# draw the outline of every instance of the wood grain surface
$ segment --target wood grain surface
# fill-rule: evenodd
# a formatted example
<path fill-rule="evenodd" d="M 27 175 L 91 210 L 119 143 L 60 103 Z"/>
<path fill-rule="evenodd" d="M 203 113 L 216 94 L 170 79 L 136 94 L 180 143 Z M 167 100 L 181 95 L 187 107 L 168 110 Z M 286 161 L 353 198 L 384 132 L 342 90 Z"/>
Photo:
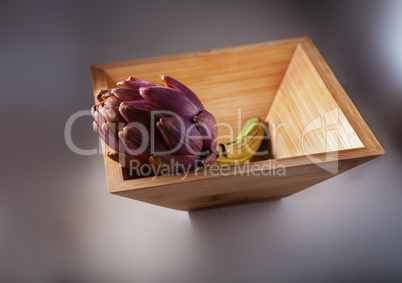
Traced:
<path fill-rule="evenodd" d="M 186 178 L 182 176 L 163 176 L 132 179 L 125 177 L 120 166 L 105 156 L 109 148 L 103 143 L 105 166 L 109 191 L 115 194 L 166 207 L 182 210 L 194 210 L 280 198 L 288 196 L 370 160 L 384 153 L 382 148 L 309 38 L 298 38 L 204 51 L 92 66 L 94 96 L 100 88 L 113 88 L 117 82 L 132 76 L 160 84 L 159 75 L 163 74 L 171 76 L 189 86 L 199 97 L 207 109 L 216 117 L 219 127 L 219 142 L 227 142 L 235 137 L 246 120 L 252 117 L 259 117 L 266 120 L 270 126 L 274 159 L 253 162 L 241 172 L 234 166 L 228 168 L 223 176 L 203 170 L 190 172 Z M 277 170 L 286 167 L 286 175 L 278 175 Z M 271 125 L 287 124 L 276 131 Z"/>

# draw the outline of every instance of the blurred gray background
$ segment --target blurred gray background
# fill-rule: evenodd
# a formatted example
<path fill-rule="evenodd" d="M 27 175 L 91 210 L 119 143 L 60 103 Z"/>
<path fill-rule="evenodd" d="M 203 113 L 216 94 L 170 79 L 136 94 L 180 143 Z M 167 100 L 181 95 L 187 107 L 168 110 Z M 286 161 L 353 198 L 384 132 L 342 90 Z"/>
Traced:
<path fill-rule="evenodd" d="M 0 282 L 84 282 L 140 282 L 387 282 L 402 282 L 402 161 L 401 157 L 402 101 L 402 1 L 193 1 L 0 1 L 0 42 L 1 136 L 2 160 L 0 200 Z M 171 210 L 108 194 L 101 155 L 81 156 L 71 153 L 64 140 L 64 127 L 67 120 L 75 111 L 89 109 L 93 103 L 89 65 L 260 42 L 305 35 L 311 37 L 358 109 L 387 152 L 384 156 L 283 200 L 190 213 Z M 96 148 L 99 139 L 92 131 L 92 119 L 88 117 L 77 120 L 73 127 L 73 138 L 77 146 L 86 149 Z"/>

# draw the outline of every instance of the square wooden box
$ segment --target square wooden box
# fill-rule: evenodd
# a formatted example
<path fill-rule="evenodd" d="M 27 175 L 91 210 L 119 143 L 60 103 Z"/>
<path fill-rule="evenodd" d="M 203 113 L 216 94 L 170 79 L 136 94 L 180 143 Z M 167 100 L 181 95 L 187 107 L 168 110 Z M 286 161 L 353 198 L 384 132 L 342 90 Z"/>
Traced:
<path fill-rule="evenodd" d="M 334 176 L 383 154 L 383 149 L 359 113 L 310 39 L 305 37 L 181 54 L 99 65 L 91 67 L 95 96 L 99 89 L 115 87 L 116 83 L 131 75 L 161 85 L 159 75 L 163 74 L 171 76 L 184 83 L 197 94 L 205 106 L 217 119 L 217 123 L 227 122 L 237 130 L 251 117 L 259 117 L 266 120 L 270 129 L 274 159 L 252 162 L 260 166 L 255 168 L 250 166 L 241 174 L 233 167 L 223 175 L 205 174 L 204 170 L 190 173 L 183 181 L 183 176 L 163 176 L 134 179 L 128 179 L 119 165 L 107 158 L 105 154 L 110 149 L 103 143 L 104 159 L 109 192 L 118 195 L 169 208 L 188 211 L 214 207 L 283 198 Z M 220 142 L 226 142 L 227 128 L 219 127 Z M 286 167 L 286 176 L 274 172 L 282 166 Z M 241 120 L 239 124 L 238 113 L 241 109 Z"/>

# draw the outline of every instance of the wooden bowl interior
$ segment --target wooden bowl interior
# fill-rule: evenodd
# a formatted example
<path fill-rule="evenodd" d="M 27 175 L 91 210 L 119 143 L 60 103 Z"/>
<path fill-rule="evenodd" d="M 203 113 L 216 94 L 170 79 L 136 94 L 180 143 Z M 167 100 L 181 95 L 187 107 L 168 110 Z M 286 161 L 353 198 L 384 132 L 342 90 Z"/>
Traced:
<path fill-rule="evenodd" d="M 276 159 L 284 158 L 350 149 L 361 148 L 365 146 L 363 144 L 333 96 L 319 73 L 300 44 L 296 49 L 277 93 L 268 113 L 267 120 L 270 130 L 273 155 Z"/>
<path fill-rule="evenodd" d="M 168 75 L 180 81 L 192 89 L 199 97 L 207 110 L 215 116 L 218 124 L 219 142 L 225 143 L 236 137 L 243 124 L 250 118 L 257 117 L 265 119 L 284 76 L 295 49 L 295 44 L 285 45 L 254 50 L 247 50 L 229 53 L 217 54 L 210 54 L 170 61 L 165 61 L 145 62 L 118 68 L 105 70 L 108 87 L 115 87 L 117 82 L 126 79 L 130 75 L 153 83 L 162 84 L 159 75 Z"/>
<path fill-rule="evenodd" d="M 285 45 L 219 54 L 208 54 L 172 60 L 162 60 L 146 61 L 117 68 L 110 68 L 105 70 L 108 87 L 114 87 L 118 81 L 124 80 L 130 75 L 153 83 L 162 84 L 158 75 L 165 74 L 173 77 L 190 87 L 199 97 L 205 106 L 217 119 L 219 135 L 219 142 L 225 143 L 235 138 L 243 125 L 249 118 L 258 117 L 266 120 L 270 128 L 273 157 L 282 158 L 339 150 L 363 147 L 362 143 L 349 123 L 301 46 L 294 44 Z"/>

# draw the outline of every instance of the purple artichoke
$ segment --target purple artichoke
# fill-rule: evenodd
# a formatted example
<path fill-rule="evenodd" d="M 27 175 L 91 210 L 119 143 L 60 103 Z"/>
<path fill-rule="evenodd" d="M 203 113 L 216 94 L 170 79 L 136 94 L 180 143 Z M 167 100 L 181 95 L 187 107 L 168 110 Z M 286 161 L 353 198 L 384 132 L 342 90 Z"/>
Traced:
<path fill-rule="evenodd" d="M 160 76 L 165 86 L 155 84 L 131 77 L 118 83 L 116 88 L 100 90 L 97 96 L 98 103 L 92 107 L 92 113 L 95 120 L 93 124 L 94 130 L 100 137 L 113 151 L 107 153 L 108 157 L 126 167 L 132 164 L 148 165 L 152 167 L 154 172 L 161 172 L 157 168 L 162 166 L 172 173 L 196 169 L 198 167 L 215 163 L 218 155 L 216 151 L 217 133 L 216 121 L 212 114 L 206 110 L 194 92 L 181 83 L 168 76 Z"/>

